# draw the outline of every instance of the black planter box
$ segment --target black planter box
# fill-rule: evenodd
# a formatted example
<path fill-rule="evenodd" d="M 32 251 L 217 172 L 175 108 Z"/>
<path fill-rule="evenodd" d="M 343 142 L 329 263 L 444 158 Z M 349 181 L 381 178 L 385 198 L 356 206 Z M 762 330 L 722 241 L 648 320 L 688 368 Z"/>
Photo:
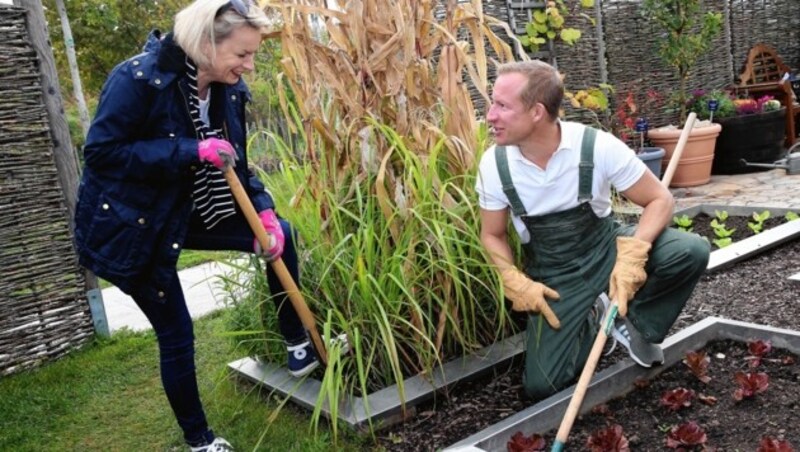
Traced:
<path fill-rule="evenodd" d="M 742 159 L 752 163 L 772 163 L 781 158 L 784 152 L 785 120 L 786 108 L 770 112 L 715 120 L 722 126 L 722 130 L 717 139 L 712 168 L 712 174 L 736 174 L 763 171 L 768 168 L 751 167 L 741 163 Z"/>

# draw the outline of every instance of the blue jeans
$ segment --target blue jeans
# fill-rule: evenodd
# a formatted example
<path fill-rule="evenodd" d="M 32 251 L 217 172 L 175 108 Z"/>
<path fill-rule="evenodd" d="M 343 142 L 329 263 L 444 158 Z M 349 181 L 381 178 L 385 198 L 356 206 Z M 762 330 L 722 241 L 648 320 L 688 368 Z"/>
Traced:
<path fill-rule="evenodd" d="M 152 325 L 158 340 L 162 383 L 171 407 L 182 430 L 186 441 L 191 445 L 200 445 L 213 440 L 214 436 L 208 426 L 199 395 L 194 358 L 194 343 L 193 326 L 176 270 L 165 303 L 133 298 Z M 237 215 L 225 219 L 210 231 L 206 230 L 198 216 L 193 213 L 184 247 L 188 249 L 253 251 L 254 236 L 242 214 L 237 211 Z M 280 331 L 288 343 L 296 343 L 305 337 L 304 329 L 276 275 L 269 266 L 268 281 L 278 313 Z M 282 258 L 295 281 L 299 282 L 298 262 L 292 232 L 288 222 L 281 220 L 286 240 Z"/>

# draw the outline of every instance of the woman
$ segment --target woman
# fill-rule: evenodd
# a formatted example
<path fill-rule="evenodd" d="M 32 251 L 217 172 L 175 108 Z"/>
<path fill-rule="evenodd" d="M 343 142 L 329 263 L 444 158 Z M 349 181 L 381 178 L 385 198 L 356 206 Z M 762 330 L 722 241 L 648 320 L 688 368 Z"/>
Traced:
<path fill-rule="evenodd" d="M 152 324 L 158 338 L 162 380 L 166 395 L 192 451 L 230 450 L 230 445 L 209 430 L 199 396 L 195 372 L 192 323 L 175 268 L 181 248 L 256 252 L 270 259 L 282 257 L 295 280 L 299 282 L 297 259 L 289 224 L 275 215 L 273 200 L 260 181 L 247 169 L 245 105 L 251 96 L 241 76 L 254 70 L 254 55 L 268 26 L 267 15 L 249 0 L 196 0 L 176 15 L 173 32 L 163 36 L 156 30 L 149 36 L 143 53 L 116 66 L 106 81 L 84 150 L 85 165 L 79 191 L 75 230 L 81 264 L 132 296 Z M 287 343 L 289 371 L 296 376 L 306 375 L 319 365 L 312 346 L 276 275 L 269 271 L 268 280 L 278 312 L 280 330 Z M 232 166 L 252 201 L 273 243 L 269 250 L 260 250 L 221 173 Z"/>

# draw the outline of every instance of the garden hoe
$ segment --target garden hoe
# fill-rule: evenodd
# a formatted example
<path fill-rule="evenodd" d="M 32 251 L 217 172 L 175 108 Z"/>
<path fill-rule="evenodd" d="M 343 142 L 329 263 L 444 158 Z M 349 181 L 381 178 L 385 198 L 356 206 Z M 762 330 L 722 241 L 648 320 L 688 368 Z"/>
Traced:
<path fill-rule="evenodd" d="M 326 347 L 317 329 L 314 317 L 304 300 L 297 286 L 282 259 L 278 258 L 270 263 L 272 267 L 278 277 L 288 296 L 304 327 L 310 336 L 322 364 L 327 365 L 328 360 Z M 269 249 L 271 240 L 259 218 L 256 211 L 233 169 L 229 168 L 224 174 L 225 178 L 229 185 L 235 199 L 242 211 L 255 235 L 262 249 Z"/>
<path fill-rule="evenodd" d="M 612 301 L 607 311 L 601 327 L 595 340 L 586 363 L 580 375 L 571 399 L 559 428 L 551 452 L 558 452 L 563 451 L 573 424 L 578 414 L 579 410 L 609 334 L 614 326 L 618 311 L 617 301 Z M 692 112 L 687 119 L 666 171 L 661 181 L 662 185 L 668 188 L 696 118 L 696 113 Z M 603 293 L 598 296 L 608 303 L 607 294 Z"/>
<path fill-rule="evenodd" d="M 591 349 L 586 363 L 580 375 L 571 399 L 556 435 L 555 441 L 550 452 L 559 452 L 563 451 L 573 424 L 577 416 L 588 386 L 603 350 L 605 344 L 614 326 L 618 311 L 618 305 L 616 301 L 613 301 L 607 310 L 600 329 Z M 600 293 L 599 298 L 603 299 L 604 304 L 609 302 L 606 293 Z"/>

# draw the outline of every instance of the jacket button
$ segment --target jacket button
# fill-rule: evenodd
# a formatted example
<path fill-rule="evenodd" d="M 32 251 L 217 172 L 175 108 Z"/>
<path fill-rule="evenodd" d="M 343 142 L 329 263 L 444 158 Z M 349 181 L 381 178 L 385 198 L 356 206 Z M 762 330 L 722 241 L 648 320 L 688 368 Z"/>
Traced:
<path fill-rule="evenodd" d="M 165 293 L 162 291 L 158 291 L 158 293 L 157 294 L 159 298 L 163 298 L 165 297 Z"/>
<path fill-rule="evenodd" d="M 136 74 L 137 77 L 141 77 L 143 76 L 143 72 L 141 71 L 137 71 Z"/>
<path fill-rule="evenodd" d="M 160 85 L 161 84 L 161 80 L 157 78 L 157 79 L 154 80 L 154 82 L 156 85 Z"/>
<path fill-rule="evenodd" d="M 169 133 L 169 137 L 172 138 L 176 137 L 175 136 L 175 134 L 173 133 Z"/>
<path fill-rule="evenodd" d="M 103 211 L 104 210 L 107 210 L 111 207 L 106 203 L 105 202 L 102 206 Z"/>
<path fill-rule="evenodd" d="M 231 95 L 231 99 L 232 101 L 236 101 L 236 95 Z"/>
<path fill-rule="evenodd" d="M 173 243 L 172 246 L 172 248 L 177 250 L 178 248 L 179 250 L 179 244 L 177 243 Z"/>
<path fill-rule="evenodd" d="M 144 225 L 146 222 L 145 218 L 139 218 L 138 221 L 139 224 Z"/>
<path fill-rule="evenodd" d="M 137 60 L 135 60 L 131 63 L 135 66 L 137 66 L 141 63 Z"/>

